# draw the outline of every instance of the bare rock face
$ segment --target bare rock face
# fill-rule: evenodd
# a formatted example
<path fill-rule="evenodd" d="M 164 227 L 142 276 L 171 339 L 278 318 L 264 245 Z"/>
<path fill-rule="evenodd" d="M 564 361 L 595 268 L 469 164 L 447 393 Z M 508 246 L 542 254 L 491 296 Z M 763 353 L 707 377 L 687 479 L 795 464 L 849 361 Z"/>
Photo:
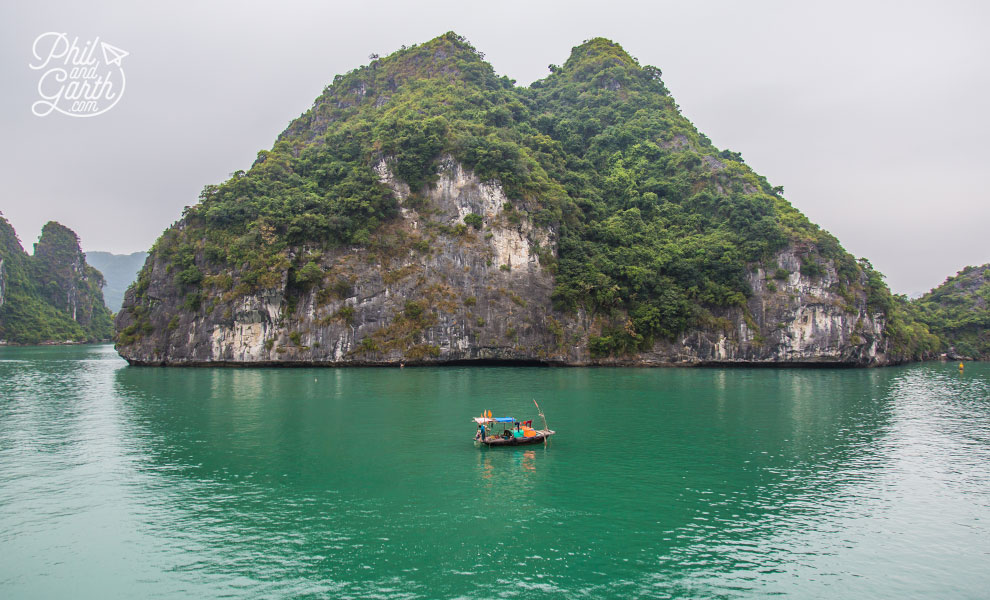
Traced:
<path fill-rule="evenodd" d="M 293 287 L 286 272 L 277 286 L 234 297 L 217 294 L 197 310 L 185 310 L 164 264 L 154 253 L 149 257 L 151 273 L 147 294 L 152 306 L 142 317 L 123 309 L 117 317 L 117 331 L 138 331 L 117 346 L 121 355 L 133 364 L 208 365 L 388 365 L 489 360 L 578 365 L 595 364 L 650 365 L 745 363 L 878 365 L 888 362 L 883 319 L 867 310 L 864 293 L 840 295 L 834 291 L 838 278 L 833 265 L 825 262 L 822 276 L 802 276 L 799 248 L 787 248 L 776 256 L 776 270 L 769 274 L 759 265 L 749 275 L 752 294 L 745 306 L 720 310 L 708 322 L 672 341 L 657 341 L 649 352 L 619 357 L 592 357 L 589 341 L 602 332 L 602 318 L 582 312 L 564 313 L 552 309 L 553 273 L 542 262 L 556 253 L 555 231 L 533 225 L 507 198 L 498 182 L 484 182 L 448 156 L 443 158 L 437 183 L 416 196 L 393 176 L 389 161 L 380 161 L 375 170 L 401 201 L 401 218 L 390 224 L 392 238 L 404 241 L 388 253 L 363 247 L 346 247 L 318 254 L 323 280 L 305 290 Z M 134 305 L 134 288 L 126 296 L 124 306 Z M 302 247 L 290 250 L 297 257 L 311 251 Z"/>
<path fill-rule="evenodd" d="M 39 242 L 35 244 L 34 259 L 44 266 L 46 275 L 50 282 L 47 290 L 50 302 L 57 308 L 68 312 L 73 320 L 88 324 L 91 317 L 92 304 L 86 296 L 90 286 L 87 279 L 89 275 L 84 255 L 81 250 L 78 239 L 72 231 L 58 223 L 50 222 L 44 226 Z M 102 288 L 102 280 L 98 285 Z"/>
<path fill-rule="evenodd" d="M 386 161 L 376 166 L 381 177 L 404 202 L 400 222 L 390 225 L 413 244 L 382 264 L 364 247 L 341 248 L 320 257 L 326 281 L 298 297 L 290 310 L 286 276 L 279 287 L 248 295 L 204 315 L 183 313 L 167 284 L 152 284 L 147 293 L 158 300 L 151 316 L 155 332 L 119 350 L 132 363 L 202 364 L 223 363 L 248 364 L 376 364 L 483 359 L 502 360 L 562 360 L 560 353 L 552 355 L 548 340 L 549 305 L 553 282 L 551 274 L 540 264 L 535 248 L 553 248 L 553 232 L 533 228 L 525 218 L 512 219 L 514 211 L 499 186 L 484 183 L 452 160 L 444 160 L 438 183 L 412 208 L 407 186 L 395 181 Z M 151 281 L 166 282 L 165 265 L 154 263 Z M 465 215 L 480 215 L 484 227 L 477 229 L 464 224 Z M 122 312 L 117 328 L 127 327 L 133 317 Z M 168 324 L 174 314 L 180 317 L 169 330 Z"/>
<path fill-rule="evenodd" d="M 754 292 L 744 308 L 728 309 L 716 316 L 722 319 L 721 327 L 695 330 L 673 343 L 658 344 L 653 351 L 637 357 L 637 362 L 644 364 L 659 364 L 673 362 L 697 362 L 709 364 L 825 364 L 870 366 L 890 363 L 882 313 L 870 313 L 864 296 L 843 297 L 833 290 L 840 279 L 830 263 L 821 277 L 813 278 L 800 274 L 801 261 L 793 248 L 788 248 L 776 255 L 777 273 L 787 272 L 786 277 L 775 279 L 760 267 L 750 273 L 749 282 Z"/>

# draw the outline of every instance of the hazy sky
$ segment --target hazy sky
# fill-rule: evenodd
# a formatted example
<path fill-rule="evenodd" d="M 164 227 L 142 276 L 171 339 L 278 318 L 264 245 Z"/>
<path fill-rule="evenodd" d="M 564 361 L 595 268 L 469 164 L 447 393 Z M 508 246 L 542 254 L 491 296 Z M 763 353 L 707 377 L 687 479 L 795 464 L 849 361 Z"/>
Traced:
<path fill-rule="evenodd" d="M 29 249 L 47 220 L 57 220 L 79 233 L 84 249 L 123 253 L 147 249 L 204 187 L 250 165 L 259 149 L 267 149 L 289 121 L 308 108 L 332 77 L 367 62 L 369 53 L 385 54 L 451 30 L 467 37 L 501 73 L 527 84 L 546 75 L 548 63 L 564 63 L 572 47 L 595 35 L 611 38 L 644 64 L 656 65 L 685 115 L 719 147 L 737 151 L 812 220 L 835 234 L 852 254 L 869 258 L 887 277 L 894 292 L 915 293 L 929 289 L 967 264 L 990 263 L 988 173 L 990 156 L 990 4 L 978 2 L 648 2 L 518 2 L 213 2 L 32 2 L 0 4 L 0 179 L 3 185 L 0 207 Z M 107 42 L 130 53 L 120 63 L 126 75 L 126 92 L 112 110 L 93 118 L 32 115 L 40 72 L 28 68 L 36 36 L 51 31 Z"/>

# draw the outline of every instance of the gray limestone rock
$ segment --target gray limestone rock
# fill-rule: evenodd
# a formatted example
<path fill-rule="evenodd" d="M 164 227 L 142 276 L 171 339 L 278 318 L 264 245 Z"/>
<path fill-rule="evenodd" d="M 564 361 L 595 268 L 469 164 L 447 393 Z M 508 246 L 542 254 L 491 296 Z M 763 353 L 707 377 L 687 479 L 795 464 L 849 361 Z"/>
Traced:
<path fill-rule="evenodd" d="M 592 357 L 588 340 L 601 333 L 601 318 L 581 312 L 565 313 L 552 309 L 553 274 L 541 263 L 540 254 L 556 252 L 556 232 L 532 225 L 511 203 L 498 182 L 484 182 L 448 156 L 443 158 L 437 183 L 416 198 L 393 175 L 387 159 L 375 166 L 381 181 L 390 186 L 401 202 L 401 218 L 387 226 L 407 243 L 385 259 L 365 247 L 342 247 L 318 255 L 324 280 L 306 291 L 293 289 L 285 272 L 278 285 L 242 296 L 214 295 L 197 310 L 188 310 L 168 275 L 168 267 L 153 253 L 149 258 L 152 276 L 145 296 L 151 299 L 147 328 L 118 346 L 118 352 L 132 364 L 201 365 L 387 365 L 464 361 L 522 361 L 564 365 L 616 364 L 621 365 L 788 364 L 882 365 L 890 362 L 882 315 L 869 312 L 864 293 L 840 295 L 834 291 L 839 280 L 833 264 L 825 261 L 821 277 L 801 275 L 801 248 L 789 247 L 777 254 L 772 274 L 755 264 L 748 277 L 753 293 L 744 306 L 716 310 L 706 324 L 673 340 L 658 340 L 648 352 L 618 357 Z M 138 321 L 132 312 L 122 309 L 115 324 L 121 332 Z M 481 229 L 464 225 L 467 215 L 481 216 Z M 125 296 L 124 308 L 135 305 L 133 287 Z M 310 250 L 294 248 L 295 257 Z"/>

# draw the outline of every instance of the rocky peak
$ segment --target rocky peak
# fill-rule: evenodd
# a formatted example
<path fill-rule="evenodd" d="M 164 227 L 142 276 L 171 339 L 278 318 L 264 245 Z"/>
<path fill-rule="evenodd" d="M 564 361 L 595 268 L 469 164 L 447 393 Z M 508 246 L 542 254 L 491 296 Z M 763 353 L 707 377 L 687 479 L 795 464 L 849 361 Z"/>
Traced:
<path fill-rule="evenodd" d="M 385 58 L 375 61 L 374 67 L 385 71 L 388 76 L 402 75 L 416 78 L 431 77 L 447 73 L 463 74 L 464 67 L 475 66 L 491 71 L 491 67 L 483 60 L 483 54 L 478 51 L 462 36 L 450 31 L 427 42 L 402 49 Z"/>
<path fill-rule="evenodd" d="M 636 59 L 629 55 L 620 45 L 602 37 L 596 37 L 573 48 L 569 57 L 562 67 L 551 65 L 553 73 L 567 81 L 584 82 L 616 92 L 640 77 L 643 70 Z M 659 70 L 654 70 L 659 78 Z"/>
<path fill-rule="evenodd" d="M 627 53 L 620 44 L 602 37 L 595 37 L 573 48 L 565 65 L 565 69 L 573 69 L 585 64 L 592 63 L 602 66 L 618 66 L 630 68 L 639 68 L 638 61 Z"/>
<path fill-rule="evenodd" d="M 312 108 L 295 120 L 279 137 L 279 141 L 314 141 L 326 131 L 330 123 L 353 116 L 358 111 L 390 109 L 392 98 L 412 85 L 422 87 L 430 82 L 462 88 L 466 87 L 487 88 L 502 86 L 502 79 L 497 78 L 490 64 L 484 61 L 484 55 L 473 47 L 465 38 L 453 32 L 448 32 L 425 43 L 402 48 L 384 57 L 372 53 L 370 62 L 345 74 L 336 76 L 315 101 Z"/>
<path fill-rule="evenodd" d="M 34 262 L 44 290 L 52 304 L 67 311 L 74 320 L 85 323 L 89 321 L 93 306 L 93 291 L 99 292 L 103 284 L 102 274 L 87 265 L 78 237 L 72 230 L 54 221 L 49 221 L 43 228 L 39 240 L 34 246 Z M 99 304 L 103 302 L 102 293 L 99 298 Z"/>
<path fill-rule="evenodd" d="M 77 271 L 84 259 L 78 236 L 70 229 L 54 221 L 50 221 L 44 225 L 38 242 L 34 244 L 34 256 L 39 259 L 48 263 L 57 268 L 68 268 Z"/>
<path fill-rule="evenodd" d="M 37 343 L 45 341 L 93 341 L 107 339 L 111 334 L 110 313 L 104 304 L 101 289 L 104 280 L 99 272 L 88 265 L 80 249 L 79 239 L 73 231 L 55 222 L 45 224 L 33 256 L 24 252 L 13 229 L 7 221 L 0 216 L 0 338 L 15 343 Z"/>
<path fill-rule="evenodd" d="M 5 254 L 8 256 L 25 252 L 13 228 L 0 211 L 0 256 Z"/>

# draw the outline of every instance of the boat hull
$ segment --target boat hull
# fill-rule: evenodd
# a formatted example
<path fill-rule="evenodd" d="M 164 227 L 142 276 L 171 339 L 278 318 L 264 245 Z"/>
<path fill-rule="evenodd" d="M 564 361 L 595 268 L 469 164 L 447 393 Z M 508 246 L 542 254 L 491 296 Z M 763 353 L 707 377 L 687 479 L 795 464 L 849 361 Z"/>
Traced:
<path fill-rule="evenodd" d="M 507 439 L 500 437 L 489 437 L 479 443 L 489 446 L 511 446 L 526 445 L 542 443 L 548 438 L 556 432 L 550 430 L 546 432 L 541 432 L 534 436 L 528 437 L 512 437 Z"/>

